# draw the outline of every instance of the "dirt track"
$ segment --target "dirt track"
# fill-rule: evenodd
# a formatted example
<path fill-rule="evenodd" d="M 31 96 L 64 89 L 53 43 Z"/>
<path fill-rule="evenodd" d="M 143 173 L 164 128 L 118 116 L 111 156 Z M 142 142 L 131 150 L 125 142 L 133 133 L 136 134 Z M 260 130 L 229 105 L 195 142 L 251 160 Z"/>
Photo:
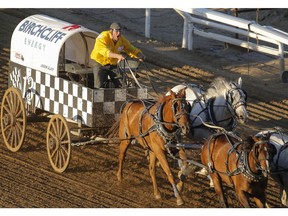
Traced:
<path fill-rule="evenodd" d="M 46 10 L 42 9 L 10 10 L 0 9 L 0 15 L 1 28 L 0 33 L 0 96 L 1 102 L 4 93 L 7 88 L 7 81 L 10 40 L 13 30 L 20 21 L 31 14 L 44 13 L 74 23 L 81 24 L 87 27 L 100 32 L 116 19 L 125 24 L 127 28 L 125 34 L 147 55 L 147 63 L 151 72 L 166 83 L 161 83 L 160 90 L 165 91 L 167 86 L 171 87 L 178 83 L 187 82 L 201 84 L 206 87 L 216 76 L 223 76 L 229 79 L 243 78 L 244 88 L 248 93 L 248 108 L 250 114 L 248 125 L 239 125 L 238 133 L 244 137 L 254 133 L 262 128 L 279 126 L 288 128 L 288 85 L 280 82 L 277 59 L 252 52 L 232 49 L 224 49 L 224 44 L 198 39 L 197 50 L 192 52 L 179 48 L 180 34 L 183 22 L 173 10 L 159 10 L 152 20 L 153 25 L 152 34 L 153 39 L 149 40 L 143 38 L 140 25 L 144 26 L 144 10 L 116 10 L 112 9 L 78 10 Z M 112 208 L 176 208 L 176 202 L 169 184 L 163 171 L 159 167 L 157 174 L 162 200 L 157 202 L 153 196 L 152 185 L 144 152 L 139 146 L 133 145 L 129 150 L 125 161 L 124 174 L 124 181 L 119 185 L 116 180 L 118 145 L 97 145 L 72 148 L 72 158 L 68 169 L 61 175 L 54 172 L 49 163 L 46 150 L 46 133 L 47 123 L 29 123 L 26 138 L 22 149 L 16 153 L 9 152 L 3 143 L 2 135 L 0 135 L 0 207 L 82 207 L 99 208 L 103 207 Z M 189 177 L 183 196 L 185 203 L 181 208 L 208 208 L 221 207 L 213 188 L 209 188 L 209 182 L 205 177 L 195 175 Z M 270 179 L 267 192 L 268 202 L 272 207 L 280 207 L 277 184 Z M 226 186 L 226 192 L 231 207 L 240 207 L 232 190 Z M 177 167 L 175 161 L 169 160 L 175 174 Z M 166 19 L 165 25 L 161 21 L 161 17 Z"/>

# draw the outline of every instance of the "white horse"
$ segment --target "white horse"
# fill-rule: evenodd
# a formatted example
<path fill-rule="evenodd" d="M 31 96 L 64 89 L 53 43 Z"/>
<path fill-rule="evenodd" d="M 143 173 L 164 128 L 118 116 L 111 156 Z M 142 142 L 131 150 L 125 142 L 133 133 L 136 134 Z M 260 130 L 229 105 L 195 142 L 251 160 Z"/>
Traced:
<path fill-rule="evenodd" d="M 212 125 L 223 128 L 226 130 L 230 131 L 235 129 L 238 121 L 241 123 L 246 123 L 248 116 L 248 112 L 246 108 L 246 104 L 247 96 L 246 92 L 242 88 L 242 81 L 241 77 L 235 82 L 227 82 L 223 77 L 218 77 L 211 83 L 211 87 L 205 92 L 202 87 L 192 84 L 185 85 L 181 84 L 176 86 L 172 88 L 172 91 L 177 92 L 186 87 L 186 100 L 190 103 L 191 107 L 190 117 L 191 127 L 191 134 L 194 141 L 202 142 L 215 132 L 215 128 L 211 126 L 212 127 L 207 127 L 207 124 Z"/>
<path fill-rule="evenodd" d="M 278 182 L 280 187 L 280 196 L 281 202 L 284 206 L 288 207 L 288 202 L 287 198 L 288 192 L 288 133 L 283 130 L 284 129 L 278 128 L 273 129 L 275 130 L 264 130 L 259 132 L 256 136 L 269 136 L 269 143 L 275 147 L 276 149 L 276 153 L 275 155 L 270 162 L 270 168 L 271 176 L 274 180 Z"/>

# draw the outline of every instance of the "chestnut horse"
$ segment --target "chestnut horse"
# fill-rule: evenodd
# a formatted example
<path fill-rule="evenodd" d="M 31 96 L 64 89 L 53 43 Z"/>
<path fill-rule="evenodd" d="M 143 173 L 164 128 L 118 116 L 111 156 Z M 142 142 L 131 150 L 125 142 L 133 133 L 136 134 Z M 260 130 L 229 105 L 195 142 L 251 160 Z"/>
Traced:
<path fill-rule="evenodd" d="M 175 149 L 169 149 L 168 144 L 177 142 L 180 134 L 188 134 L 190 129 L 189 126 L 189 105 L 185 99 L 185 89 L 177 94 L 171 91 L 169 96 L 161 96 L 156 103 L 154 103 L 149 106 L 145 104 L 145 102 L 140 100 L 136 101 L 126 102 L 122 110 L 119 126 L 120 149 L 119 156 L 119 165 L 117 177 L 120 182 L 122 178 L 123 161 L 128 147 L 132 140 L 136 140 L 144 149 L 149 151 L 149 168 L 154 190 L 155 199 L 160 199 L 161 196 L 157 186 L 155 172 L 155 164 L 157 159 L 158 159 L 162 168 L 166 174 L 169 181 L 172 185 L 177 202 L 177 206 L 183 204 L 183 201 L 178 190 L 166 157 L 167 153 L 172 155 L 172 153 Z M 185 160 L 185 154 L 182 149 L 178 152 L 181 159 Z"/>
<path fill-rule="evenodd" d="M 269 164 L 268 159 L 275 153 L 268 143 L 268 139 L 256 137 L 248 137 L 246 141 L 244 142 L 238 137 L 231 132 L 221 132 L 210 137 L 210 139 L 205 142 L 202 148 L 201 157 L 202 162 L 207 168 L 214 185 L 215 191 L 220 197 L 221 202 L 223 202 L 225 208 L 229 206 L 223 192 L 223 182 L 234 188 L 240 204 L 244 207 L 250 207 L 249 197 L 253 199 L 258 207 L 261 208 L 267 207 L 265 191 L 267 186 L 269 169 Z"/>

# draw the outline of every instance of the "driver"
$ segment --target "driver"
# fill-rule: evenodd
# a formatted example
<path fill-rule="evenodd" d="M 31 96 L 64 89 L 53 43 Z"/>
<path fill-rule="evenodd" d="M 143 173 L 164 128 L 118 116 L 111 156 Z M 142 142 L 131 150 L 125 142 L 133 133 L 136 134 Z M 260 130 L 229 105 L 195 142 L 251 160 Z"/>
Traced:
<path fill-rule="evenodd" d="M 117 62 L 125 59 L 122 53 L 124 53 L 133 58 L 138 58 L 144 61 L 145 57 L 141 51 L 130 43 L 129 40 L 122 36 L 122 27 L 120 23 L 113 22 L 110 26 L 110 30 L 105 31 L 101 32 L 97 38 L 96 37 L 94 48 L 90 54 L 90 58 L 96 62 L 93 68 L 94 80 L 94 88 L 104 88 L 105 83 L 108 79 L 108 75 L 114 84 L 116 88 L 121 87 L 120 80 L 116 79 L 117 73 L 114 69 L 118 68 L 117 67 Z"/>

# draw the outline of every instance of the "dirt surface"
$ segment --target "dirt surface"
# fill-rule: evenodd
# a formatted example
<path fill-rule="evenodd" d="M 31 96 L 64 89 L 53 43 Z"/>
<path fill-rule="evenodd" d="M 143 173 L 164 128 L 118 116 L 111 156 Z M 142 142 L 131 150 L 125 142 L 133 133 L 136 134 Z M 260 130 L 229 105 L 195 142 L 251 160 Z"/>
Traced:
<path fill-rule="evenodd" d="M 153 9 L 151 21 L 151 39 L 144 38 L 145 9 L 64 9 L 0 9 L 0 100 L 7 89 L 9 52 L 11 36 L 16 25 L 27 16 L 34 14 L 45 14 L 101 32 L 108 27 L 111 22 L 116 20 L 124 24 L 125 28 L 124 34 L 138 47 L 142 49 L 147 57 L 147 65 L 154 81 L 158 83 L 158 90 L 164 92 L 167 88 L 183 82 L 201 84 L 206 88 L 215 77 L 222 76 L 235 81 L 240 75 L 243 79 L 243 85 L 248 94 L 248 109 L 250 113 L 249 122 L 245 125 L 238 125 L 237 133 L 243 138 L 256 132 L 263 128 L 269 128 L 279 126 L 287 129 L 288 121 L 288 84 L 282 83 L 279 74 L 279 60 L 273 57 L 242 49 L 226 48 L 223 43 L 196 37 L 194 51 L 189 51 L 181 48 L 183 20 L 173 9 Z M 68 168 L 63 174 L 56 174 L 51 167 L 46 153 L 46 131 L 48 123 L 29 123 L 23 147 L 16 153 L 10 152 L 4 145 L 2 135 L 0 135 L 0 207 L 29 207 L 80 208 L 176 208 L 176 201 L 165 175 L 161 168 L 157 168 L 158 185 L 162 194 L 162 200 L 156 201 L 153 196 L 152 184 L 148 169 L 148 164 L 143 151 L 139 146 L 133 145 L 128 151 L 125 162 L 123 183 L 119 184 L 116 179 L 118 150 L 118 145 L 97 145 L 72 148 L 72 158 Z M 183 193 L 184 205 L 177 208 L 216 208 L 221 207 L 214 189 L 209 187 L 209 181 L 203 176 L 192 175 L 188 179 L 187 184 Z M 257 19 L 262 25 L 269 25 L 288 32 L 287 20 L 288 10 L 261 11 Z M 267 189 L 268 204 L 272 207 L 280 207 L 278 184 L 269 179 L 269 185 Z M 225 192 L 231 207 L 240 207 L 232 188 L 225 187 Z M 168 159 L 173 171 L 177 174 L 177 166 L 175 161 Z M 248 19 L 255 20 L 257 16 L 254 12 L 244 14 Z"/>

